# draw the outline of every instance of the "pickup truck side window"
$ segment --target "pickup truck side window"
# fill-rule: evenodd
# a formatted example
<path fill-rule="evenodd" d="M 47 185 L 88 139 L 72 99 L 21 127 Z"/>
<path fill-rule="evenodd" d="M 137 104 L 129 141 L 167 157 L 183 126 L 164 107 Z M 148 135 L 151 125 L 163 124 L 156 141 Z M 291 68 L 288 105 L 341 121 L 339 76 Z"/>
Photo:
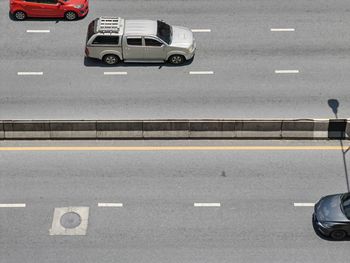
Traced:
<path fill-rule="evenodd" d="M 154 46 L 159 47 L 163 45 L 162 43 L 154 39 L 149 38 L 145 38 L 145 45 L 148 46 Z"/>
<path fill-rule="evenodd" d="M 133 46 L 142 46 L 142 39 L 140 38 L 131 37 L 129 38 L 128 36 L 127 40 L 127 44 Z"/>
<path fill-rule="evenodd" d="M 119 41 L 119 37 L 117 36 L 98 36 L 93 40 L 92 44 L 101 45 L 118 45 Z"/>

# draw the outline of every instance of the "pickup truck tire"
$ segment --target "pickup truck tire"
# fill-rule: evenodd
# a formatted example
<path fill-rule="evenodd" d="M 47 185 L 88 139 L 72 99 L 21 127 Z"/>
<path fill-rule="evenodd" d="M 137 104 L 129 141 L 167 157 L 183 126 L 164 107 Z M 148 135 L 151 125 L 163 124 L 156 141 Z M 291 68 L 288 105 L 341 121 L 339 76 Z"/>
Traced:
<path fill-rule="evenodd" d="M 69 11 L 65 13 L 64 16 L 66 20 L 71 21 L 76 20 L 78 16 L 75 12 L 71 11 Z"/>
<path fill-rule="evenodd" d="M 25 12 L 21 11 L 16 11 L 13 15 L 13 17 L 17 20 L 21 21 L 25 20 L 27 16 Z"/>
<path fill-rule="evenodd" d="M 185 57 L 182 55 L 173 55 L 171 56 L 170 56 L 168 60 L 169 62 L 170 63 L 175 65 L 179 65 L 184 63 L 185 61 Z"/>
<path fill-rule="evenodd" d="M 113 54 L 108 54 L 104 56 L 103 57 L 103 62 L 109 65 L 113 65 L 118 64 L 120 60 L 118 56 Z"/>

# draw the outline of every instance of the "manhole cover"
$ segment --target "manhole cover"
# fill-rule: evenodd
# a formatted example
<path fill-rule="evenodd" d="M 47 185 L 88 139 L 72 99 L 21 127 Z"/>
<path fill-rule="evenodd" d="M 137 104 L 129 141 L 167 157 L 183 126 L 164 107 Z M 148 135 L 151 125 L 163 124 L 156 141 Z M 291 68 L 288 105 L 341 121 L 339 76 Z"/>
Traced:
<path fill-rule="evenodd" d="M 60 221 L 61 225 L 65 228 L 70 228 L 70 229 L 78 227 L 81 223 L 81 216 L 78 214 L 74 212 L 68 212 L 64 214 L 61 217 Z"/>

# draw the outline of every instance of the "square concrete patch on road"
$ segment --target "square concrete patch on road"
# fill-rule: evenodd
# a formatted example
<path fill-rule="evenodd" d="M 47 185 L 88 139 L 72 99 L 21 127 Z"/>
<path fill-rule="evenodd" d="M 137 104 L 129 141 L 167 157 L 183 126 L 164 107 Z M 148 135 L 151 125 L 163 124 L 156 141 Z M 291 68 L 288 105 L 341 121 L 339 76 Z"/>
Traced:
<path fill-rule="evenodd" d="M 53 217 L 52 226 L 48 233 L 51 235 L 86 235 L 87 231 L 89 211 L 89 207 L 64 207 L 60 208 L 55 208 Z"/>

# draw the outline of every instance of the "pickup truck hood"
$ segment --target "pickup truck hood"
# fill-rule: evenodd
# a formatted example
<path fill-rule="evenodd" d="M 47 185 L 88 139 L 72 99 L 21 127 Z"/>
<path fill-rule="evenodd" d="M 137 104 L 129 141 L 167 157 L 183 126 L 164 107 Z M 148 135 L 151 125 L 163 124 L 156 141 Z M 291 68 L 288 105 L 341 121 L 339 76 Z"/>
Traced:
<path fill-rule="evenodd" d="M 191 46 L 194 42 L 193 34 L 191 30 L 187 28 L 184 27 L 172 26 L 173 33 L 172 38 L 171 46 L 178 47 L 186 48 L 190 48 Z"/>

